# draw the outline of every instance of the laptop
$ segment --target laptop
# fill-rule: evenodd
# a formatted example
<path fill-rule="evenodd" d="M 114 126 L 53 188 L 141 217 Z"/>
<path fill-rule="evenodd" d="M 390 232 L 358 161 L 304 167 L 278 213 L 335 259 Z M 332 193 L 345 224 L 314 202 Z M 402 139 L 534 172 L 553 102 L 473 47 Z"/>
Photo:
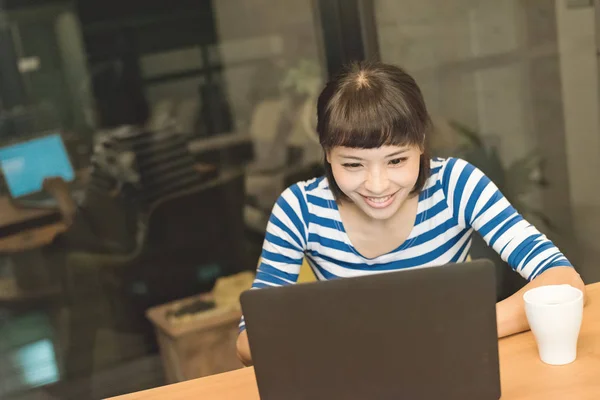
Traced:
<path fill-rule="evenodd" d="M 245 291 L 241 299 L 260 396 L 262 400 L 277 399 L 395 399 L 496 400 L 500 398 L 499 362 L 495 306 L 496 302 L 495 267 L 488 259 L 471 262 L 408 270 L 360 277 Z"/>
<path fill-rule="evenodd" d="M 72 190 L 72 194 L 78 201 L 82 191 L 75 187 L 75 173 L 62 139 L 59 133 L 51 133 L 28 140 L 8 145 L 0 148 L 0 168 L 13 203 L 18 206 L 41 208 L 56 208 L 58 205 L 55 199 L 48 193 L 43 190 L 44 178 L 59 177 L 68 183 Z"/>

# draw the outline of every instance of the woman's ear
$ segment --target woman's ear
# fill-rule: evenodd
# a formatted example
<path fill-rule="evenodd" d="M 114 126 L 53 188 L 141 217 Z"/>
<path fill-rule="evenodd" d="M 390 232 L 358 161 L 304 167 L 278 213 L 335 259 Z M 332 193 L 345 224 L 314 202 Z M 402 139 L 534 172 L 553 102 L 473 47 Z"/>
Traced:
<path fill-rule="evenodd" d="M 328 163 L 331 164 L 331 152 L 330 150 L 326 150 L 325 153 L 325 158 Z"/>

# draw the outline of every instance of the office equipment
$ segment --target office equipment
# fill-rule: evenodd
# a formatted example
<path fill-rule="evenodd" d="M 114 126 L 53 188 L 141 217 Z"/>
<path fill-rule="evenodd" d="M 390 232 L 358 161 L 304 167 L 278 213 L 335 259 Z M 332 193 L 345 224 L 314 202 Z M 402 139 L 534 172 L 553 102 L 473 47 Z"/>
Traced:
<path fill-rule="evenodd" d="M 72 186 L 75 180 L 75 173 L 61 137 L 57 132 L 14 144 L 0 148 L 0 166 L 11 198 L 16 205 L 27 207 L 56 208 L 57 202 L 54 196 L 44 190 L 44 181 L 49 178 L 61 178 Z M 74 197 L 78 197 L 78 191 L 73 190 Z"/>
<path fill-rule="evenodd" d="M 540 362 L 535 341 L 531 332 L 525 332 L 507 337 L 499 340 L 499 346 L 502 394 L 502 400 L 524 399 L 531 400 L 566 399 L 596 399 L 598 392 L 598 371 L 600 367 L 600 325 L 600 282 L 586 286 L 588 304 L 585 308 L 581 335 L 587 339 L 581 343 L 578 360 L 571 364 L 557 368 Z M 254 368 L 243 368 L 238 370 L 117 397 L 110 400 L 148 400 L 155 399 L 186 400 L 191 398 L 200 399 L 232 399 L 259 400 Z"/>
<path fill-rule="evenodd" d="M 493 264 L 486 260 L 471 262 L 304 284 L 247 291 L 241 297 L 260 395 L 262 399 L 442 399 L 498 399 L 500 395 L 497 331 L 495 309 L 496 297 Z"/>

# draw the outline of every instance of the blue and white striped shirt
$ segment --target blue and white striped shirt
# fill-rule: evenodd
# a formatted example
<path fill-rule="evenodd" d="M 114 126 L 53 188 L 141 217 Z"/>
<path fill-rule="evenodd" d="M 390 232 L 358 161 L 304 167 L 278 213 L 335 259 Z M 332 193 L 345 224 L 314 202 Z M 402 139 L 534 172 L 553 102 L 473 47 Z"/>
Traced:
<path fill-rule="evenodd" d="M 420 194 L 415 224 L 407 239 L 397 249 L 374 258 L 363 257 L 353 246 L 345 231 L 335 200 L 325 177 L 298 183 L 285 190 L 275 204 L 268 224 L 259 267 L 252 288 L 259 288 L 296 283 L 304 257 L 319 280 L 358 276 L 414 268 L 433 266 L 465 261 L 470 249 L 473 230 L 477 230 L 483 238 L 511 267 L 525 278 L 531 280 L 544 271 L 555 266 L 572 266 L 565 256 L 542 234 L 516 211 L 493 183 L 478 169 L 464 160 L 455 158 L 431 160 L 431 174 Z M 246 327 L 243 318 L 239 328 Z"/>

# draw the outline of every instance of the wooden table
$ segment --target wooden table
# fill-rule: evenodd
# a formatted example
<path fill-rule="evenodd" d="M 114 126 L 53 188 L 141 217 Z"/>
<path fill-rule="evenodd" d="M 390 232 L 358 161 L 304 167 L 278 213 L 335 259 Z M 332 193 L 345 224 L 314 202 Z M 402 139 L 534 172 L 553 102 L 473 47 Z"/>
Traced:
<path fill-rule="evenodd" d="M 499 340 L 499 346 L 502 393 L 502 400 L 596 400 L 600 398 L 600 283 L 588 286 L 588 304 L 585 309 L 584 318 L 579 340 L 578 357 L 574 363 L 564 366 L 550 366 L 542 363 L 539 358 L 535 341 L 530 331 Z M 115 400 L 154 400 L 163 399 L 173 400 L 194 399 L 243 400 L 250 399 L 255 400 L 259 399 L 253 368 L 243 369 L 113 398 Z"/>
<path fill-rule="evenodd" d="M 41 247 L 51 242 L 57 234 L 65 230 L 66 226 L 62 221 L 55 222 L 24 230 L 13 234 L 0 237 L 0 253 L 13 253 Z M 25 223 L 32 220 L 41 219 L 57 213 L 57 211 L 48 209 L 21 208 L 15 207 L 7 196 L 0 196 L 0 227 Z"/>
<path fill-rule="evenodd" d="M 67 229 L 67 225 L 63 222 L 58 209 L 50 209 L 18 207 L 14 206 L 8 194 L 0 197 L 0 229 L 12 225 L 26 224 L 34 220 L 52 219 L 52 222 L 36 224 L 31 228 L 26 228 L 12 234 L 6 235 L 0 235 L 0 253 L 14 253 L 38 248 L 46 245 L 52 241 L 56 235 L 63 232 Z M 78 182 L 87 183 L 90 178 L 90 168 L 82 168 L 76 171 L 76 178 Z M 57 218 L 49 218 L 54 216 Z"/>
<path fill-rule="evenodd" d="M 9 198 L 5 196 L 0 196 L 0 228 L 5 228 L 13 225 L 22 226 L 13 233 L 0 232 L 0 257 L 9 256 L 17 266 L 14 272 L 15 277 L 0 279 L 0 303 L 4 304 L 14 302 L 23 303 L 58 295 L 61 290 L 60 285 L 53 281 L 49 271 L 44 267 L 40 250 L 53 241 L 56 236 L 66 230 L 67 226 L 57 210 L 49 209 L 22 208 L 14 206 Z"/>

